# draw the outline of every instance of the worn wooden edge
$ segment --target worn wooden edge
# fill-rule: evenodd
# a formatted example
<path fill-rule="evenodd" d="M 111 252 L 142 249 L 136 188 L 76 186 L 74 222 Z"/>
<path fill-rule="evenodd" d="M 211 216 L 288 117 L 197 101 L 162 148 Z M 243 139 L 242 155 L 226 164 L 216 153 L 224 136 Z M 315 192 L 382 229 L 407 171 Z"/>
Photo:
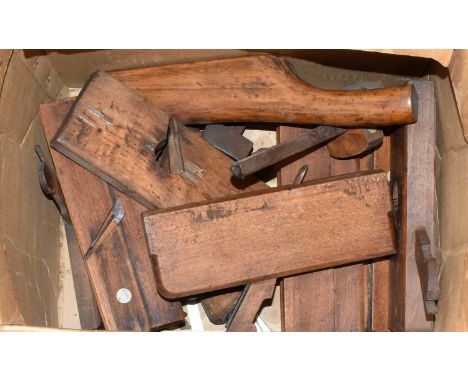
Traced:
<path fill-rule="evenodd" d="M 203 206 L 211 204 L 230 201 L 242 198 L 248 198 L 254 196 L 258 196 L 266 194 L 271 194 L 287 190 L 297 189 L 321 184 L 349 179 L 349 174 L 344 174 L 342 175 L 334 176 L 307 181 L 304 182 L 300 185 L 286 185 L 273 188 L 269 188 L 258 190 L 248 191 L 233 195 L 230 195 L 211 199 L 199 202 L 195 202 L 182 205 L 148 211 L 142 214 L 143 221 L 146 225 L 146 220 L 153 216 L 170 212 L 173 212 L 195 207 Z M 359 171 L 354 173 L 354 178 L 364 177 L 365 176 L 375 174 L 383 174 L 386 172 L 382 170 L 372 171 Z"/>

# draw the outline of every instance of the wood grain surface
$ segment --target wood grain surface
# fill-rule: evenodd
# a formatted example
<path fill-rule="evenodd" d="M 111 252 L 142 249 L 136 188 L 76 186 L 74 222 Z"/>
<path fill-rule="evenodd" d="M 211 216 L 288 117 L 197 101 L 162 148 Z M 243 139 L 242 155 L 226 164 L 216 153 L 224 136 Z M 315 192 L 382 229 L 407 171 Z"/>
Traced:
<path fill-rule="evenodd" d="M 66 155 L 124 193 L 150 208 L 161 207 L 161 208 L 233 194 L 246 190 L 262 189 L 268 186 L 253 177 L 249 177 L 244 180 L 233 179 L 229 170 L 231 160 L 209 144 L 196 132 L 183 126 L 179 127 L 180 144 L 184 160 L 185 171 L 179 174 L 170 174 L 163 157 L 160 163 L 156 162 L 154 152 L 158 143 L 166 137 L 169 118 L 163 113 L 136 93 L 104 73 L 99 72 L 90 79 L 56 137 L 54 146 Z M 228 314 L 240 295 L 240 290 L 223 296 L 212 296 L 209 301 L 202 302 L 209 318 L 216 323 L 225 323 Z"/>
<path fill-rule="evenodd" d="M 99 178 L 56 151 L 51 149 L 51 153 L 82 255 L 86 252 L 113 205 L 114 200 L 118 198 L 127 213 L 118 231 L 94 254 L 87 259 L 86 264 L 105 327 L 110 330 L 147 330 L 151 327 L 163 327 L 169 324 L 179 322 L 185 318 L 179 302 L 170 302 L 160 297 L 156 289 L 152 267 L 144 239 L 144 235 L 140 215 L 145 209 L 123 194 L 111 188 Z M 48 143 L 52 138 L 74 103 L 74 99 L 69 99 L 40 105 L 40 113 L 43 127 Z M 119 303 L 116 298 L 116 292 L 124 286 L 132 292 L 132 302 L 125 304 Z"/>
<path fill-rule="evenodd" d="M 252 184 L 258 180 L 251 178 L 241 181 L 231 180 L 231 175 L 229 171 L 230 159 L 206 142 L 199 134 L 183 126 L 179 128 L 180 143 L 186 169 L 180 174 L 170 174 L 163 164 L 155 160 L 155 151 L 157 144 L 166 138 L 169 119 L 167 115 L 130 89 L 105 73 L 97 72 L 89 81 L 52 142 L 53 147 L 132 198 L 149 208 L 164 208 L 236 193 L 243 189 L 257 189 L 263 186 Z"/>
<path fill-rule="evenodd" d="M 388 258 L 374 260 L 370 265 L 371 305 L 371 331 L 390 331 L 389 316 L 390 292 L 389 288 L 390 262 Z M 385 135 L 382 144 L 377 151 L 375 151 L 369 163 L 365 166 L 366 169 L 383 170 L 388 174 L 390 171 L 390 135 Z"/>
<path fill-rule="evenodd" d="M 430 241 L 434 241 L 436 200 L 435 191 L 435 103 L 434 86 L 432 81 L 418 80 L 415 84 L 419 99 L 419 113 L 418 120 L 415 124 L 403 126 L 393 133 L 391 137 L 391 188 L 398 205 L 398 209 L 396 214 L 398 243 L 398 255 L 392 259 L 390 266 L 390 296 L 391 300 L 390 319 L 391 329 L 397 331 L 428 331 L 432 329 L 432 321 L 428 321 L 425 314 L 424 305 L 415 258 L 415 230 L 425 228 Z"/>
<path fill-rule="evenodd" d="M 391 222 L 389 218 L 390 200 L 387 180 L 385 173 L 367 173 L 351 176 L 343 176 L 292 187 L 279 187 L 273 190 L 247 192 L 233 197 L 220 198 L 215 201 L 198 203 L 145 213 L 144 218 L 150 253 L 156 257 L 156 266 L 158 289 L 166 297 L 175 298 L 253 282 L 275 277 L 286 276 L 323 268 L 361 261 L 390 254 L 395 251 Z"/>
<path fill-rule="evenodd" d="M 406 86 L 372 90 L 324 90 L 313 87 L 298 77 L 287 59 L 268 55 L 231 58 L 151 67 L 112 72 L 112 76 L 136 90 L 147 99 L 169 114 L 174 116 L 184 123 L 261 122 L 320 124 L 336 126 L 382 126 L 414 122 L 417 114 L 415 94 L 412 86 Z"/>
<path fill-rule="evenodd" d="M 245 288 L 249 288 L 245 292 L 245 294 L 238 309 L 228 324 L 227 329 L 228 332 L 255 332 L 256 330 L 255 321 L 265 301 L 272 298 L 275 290 L 276 283 L 277 279 L 269 279 L 247 285 Z"/>
<path fill-rule="evenodd" d="M 97 329 L 102 325 L 102 321 L 87 270 L 74 230 L 71 224 L 64 221 L 67 239 L 68 250 L 72 272 L 73 282 L 76 297 L 81 329 L 90 330 Z"/>
<path fill-rule="evenodd" d="M 283 331 L 340 331 L 365 330 L 367 310 L 365 293 L 367 280 L 365 270 L 366 266 L 361 264 L 354 264 L 339 268 L 333 268 L 284 278 L 281 283 L 281 315 Z M 306 164 L 310 167 L 306 176 L 307 180 L 319 179 L 335 174 L 359 171 L 359 160 L 353 159 L 342 161 L 338 161 L 330 157 L 327 146 L 299 157 L 282 167 L 278 173 L 280 185 L 291 183 L 299 167 Z M 280 126 L 277 131 L 279 142 L 298 136 L 305 130 L 287 126 Z"/>

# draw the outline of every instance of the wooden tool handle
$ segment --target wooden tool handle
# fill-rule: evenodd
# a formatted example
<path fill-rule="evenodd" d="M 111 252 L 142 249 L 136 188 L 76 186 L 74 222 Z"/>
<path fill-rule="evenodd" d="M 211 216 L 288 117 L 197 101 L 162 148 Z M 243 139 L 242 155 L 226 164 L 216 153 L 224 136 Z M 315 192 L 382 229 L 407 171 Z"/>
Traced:
<path fill-rule="evenodd" d="M 319 89 L 310 85 L 297 76 L 288 59 L 267 55 L 262 55 L 168 65 L 112 72 L 112 76 L 138 91 L 142 95 L 167 113 L 186 123 L 261 122 L 310 124 L 320 124 L 347 127 L 382 126 L 414 123 L 417 118 L 417 95 L 412 85 L 370 90 L 331 90 Z"/>

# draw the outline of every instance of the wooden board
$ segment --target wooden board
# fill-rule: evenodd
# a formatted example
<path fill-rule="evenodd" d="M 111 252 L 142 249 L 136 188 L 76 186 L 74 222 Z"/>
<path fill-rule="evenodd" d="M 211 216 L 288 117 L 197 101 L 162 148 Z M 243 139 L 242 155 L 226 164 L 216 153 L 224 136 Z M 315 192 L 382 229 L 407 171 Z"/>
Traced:
<path fill-rule="evenodd" d="M 413 109 L 414 94 L 411 86 L 394 87 L 385 89 L 352 91 L 317 89 L 299 78 L 288 60 L 281 57 L 262 55 L 213 60 L 143 68 L 112 72 L 112 76 L 138 91 L 142 95 L 167 113 L 175 116 L 184 123 L 263 122 L 318 124 L 337 126 L 381 126 L 414 122 L 417 110 Z"/>
<path fill-rule="evenodd" d="M 125 195 L 113 189 L 96 176 L 54 150 L 50 150 L 81 251 L 85 253 L 112 207 L 115 199 L 119 199 L 126 213 L 119 230 L 93 255 L 85 261 L 106 329 L 113 330 L 147 330 L 151 327 L 161 327 L 183 320 L 184 316 L 180 303 L 167 301 L 158 296 L 151 263 L 144 240 L 143 226 L 140 221 L 140 215 L 146 209 Z M 52 138 L 73 104 L 73 99 L 40 105 L 40 113 L 44 131 L 49 143 Z M 123 286 L 132 292 L 132 302 L 125 304 L 119 303 L 116 298 L 116 292 Z"/>
<path fill-rule="evenodd" d="M 390 292 L 389 288 L 390 260 L 386 258 L 376 260 L 369 264 L 370 268 L 371 303 L 371 331 L 390 331 L 389 316 Z M 368 169 L 383 170 L 388 174 L 390 171 L 390 135 L 385 135 L 383 141 L 382 145 L 378 150 L 374 152 L 370 162 L 366 167 Z"/>
<path fill-rule="evenodd" d="M 297 186 L 250 192 L 233 197 L 220 198 L 215 201 L 198 203 L 145 213 L 144 218 L 150 253 L 156 257 L 156 266 L 158 289 L 166 297 L 175 298 L 248 283 L 270 278 L 286 276 L 387 255 L 394 252 L 393 227 L 388 215 L 391 207 L 387 180 L 385 173 L 368 173 L 351 176 L 343 176 Z"/>
<path fill-rule="evenodd" d="M 167 137 L 168 116 L 123 84 L 104 73 L 98 71 L 90 80 L 82 91 L 77 101 L 52 142 L 52 146 L 65 155 L 86 168 L 122 192 L 149 208 L 164 208 L 236 193 L 258 180 L 251 178 L 241 181 L 232 180 L 229 168 L 231 161 L 223 154 L 210 145 L 194 131 L 182 126 L 180 130 L 180 138 L 185 167 L 185 171 L 180 174 L 171 175 L 167 169 L 155 159 L 155 151 L 157 144 Z M 252 185 L 252 189 L 263 187 Z"/>
<path fill-rule="evenodd" d="M 81 329 L 91 330 L 99 328 L 102 324 L 102 320 L 100 316 L 96 300 L 89 277 L 87 272 L 85 263 L 73 228 L 70 223 L 64 222 L 65 226 L 71 269 L 72 269 L 73 283 L 76 297 Z"/>
<path fill-rule="evenodd" d="M 390 296 L 391 300 L 390 319 L 391 329 L 397 331 L 427 331 L 432 329 L 432 321 L 428 321 L 425 314 L 424 305 L 415 258 L 415 230 L 422 228 L 426 229 L 430 242 L 434 241 L 436 199 L 435 194 L 435 105 L 434 86 L 431 81 L 419 80 L 414 82 L 419 96 L 419 113 L 417 123 L 401 127 L 391 135 L 391 186 L 394 198 L 398 200 L 397 222 L 398 226 L 398 256 L 392 259 L 390 267 Z"/>
<path fill-rule="evenodd" d="M 354 264 L 345 267 L 335 268 L 284 278 L 281 284 L 281 314 L 283 331 L 348 331 L 365 330 L 367 312 L 366 305 L 366 279 L 365 265 L 359 264 Z M 317 150 L 302 156 L 293 162 L 281 167 L 279 174 L 279 181 L 281 185 L 290 184 L 301 165 L 307 164 L 309 168 L 305 179 L 310 180 L 351 172 L 358 171 L 359 161 L 355 159 L 340 161 L 331 158 L 326 147 Z M 284 126 L 279 126 L 278 131 L 278 140 L 283 141 L 301 134 L 306 129 Z"/>

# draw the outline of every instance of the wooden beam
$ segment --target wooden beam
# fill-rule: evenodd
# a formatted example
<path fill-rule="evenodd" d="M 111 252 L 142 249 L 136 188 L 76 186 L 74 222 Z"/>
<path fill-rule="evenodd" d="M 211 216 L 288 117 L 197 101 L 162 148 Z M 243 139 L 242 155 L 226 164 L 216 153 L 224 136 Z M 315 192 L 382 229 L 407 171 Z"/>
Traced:
<path fill-rule="evenodd" d="M 390 267 L 390 260 L 386 258 L 384 259 L 378 259 L 369 264 L 370 268 L 371 306 L 371 331 L 390 331 L 389 319 L 390 291 L 389 287 Z M 378 150 L 374 152 L 370 162 L 365 169 L 383 170 L 389 175 L 390 169 L 390 135 L 384 135 L 382 146 Z"/>
<path fill-rule="evenodd" d="M 198 203 L 145 213 L 144 219 L 150 252 L 156 259 L 158 290 L 170 299 L 249 283 L 275 277 L 281 277 L 369 259 L 394 253 L 393 227 L 388 214 L 391 207 L 387 180 L 385 173 L 366 173 L 352 176 L 342 176 L 296 186 L 249 192 L 234 196 L 220 198 L 215 201 Z"/>
<path fill-rule="evenodd" d="M 394 257 L 390 265 L 390 288 L 391 298 L 390 321 L 391 329 L 397 331 L 428 331 L 432 329 L 432 322 L 426 319 L 424 305 L 415 258 L 415 233 L 417 229 L 424 228 L 431 242 L 434 242 L 436 200 L 435 195 L 435 105 L 434 86 L 432 81 L 418 80 L 415 84 L 419 99 L 419 111 L 418 120 L 415 124 L 403 126 L 393 133 L 391 137 L 391 187 L 395 201 L 397 205 L 396 218 L 398 242 L 398 256 Z"/>

